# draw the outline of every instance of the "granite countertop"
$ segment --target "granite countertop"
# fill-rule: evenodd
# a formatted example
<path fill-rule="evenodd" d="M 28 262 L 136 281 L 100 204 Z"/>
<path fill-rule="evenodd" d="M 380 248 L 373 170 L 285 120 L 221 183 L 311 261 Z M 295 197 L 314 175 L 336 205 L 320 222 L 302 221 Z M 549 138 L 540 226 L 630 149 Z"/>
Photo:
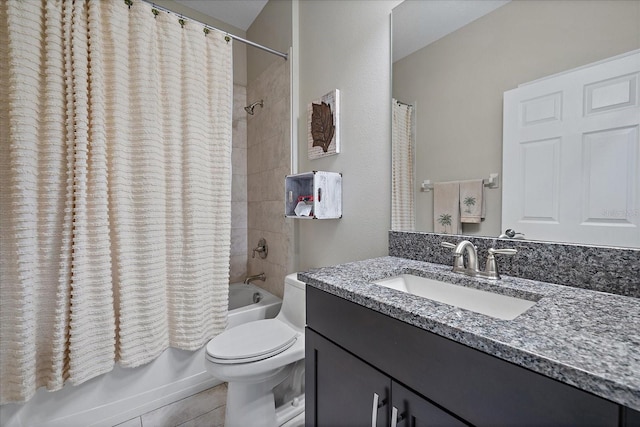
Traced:
<path fill-rule="evenodd" d="M 299 279 L 312 286 L 418 327 L 487 353 L 636 410 L 640 410 L 640 299 L 536 281 L 505 276 L 498 281 L 469 277 L 452 272 L 449 266 L 389 256 L 316 269 L 298 274 Z M 381 279 L 407 273 L 536 301 L 535 305 L 513 320 L 502 320 L 377 285 L 371 282 Z"/>

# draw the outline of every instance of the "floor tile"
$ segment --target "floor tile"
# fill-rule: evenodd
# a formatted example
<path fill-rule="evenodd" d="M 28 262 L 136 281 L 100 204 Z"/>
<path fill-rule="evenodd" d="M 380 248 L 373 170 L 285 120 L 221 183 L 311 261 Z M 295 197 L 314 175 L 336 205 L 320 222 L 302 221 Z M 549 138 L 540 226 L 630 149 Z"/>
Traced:
<path fill-rule="evenodd" d="M 221 406 L 221 407 L 202 415 L 183 424 L 180 424 L 179 427 L 224 427 L 225 415 L 225 410 L 226 406 Z"/>
<path fill-rule="evenodd" d="M 140 416 L 132 419 L 119 424 L 113 427 L 142 427 L 141 420 Z"/>

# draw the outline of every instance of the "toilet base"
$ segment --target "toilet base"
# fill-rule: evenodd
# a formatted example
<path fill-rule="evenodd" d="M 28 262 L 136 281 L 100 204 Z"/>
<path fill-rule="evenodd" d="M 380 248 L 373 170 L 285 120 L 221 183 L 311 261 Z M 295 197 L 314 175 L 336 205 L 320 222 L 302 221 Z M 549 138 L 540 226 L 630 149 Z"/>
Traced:
<path fill-rule="evenodd" d="M 274 400 L 273 388 L 288 376 L 290 369 L 288 366 L 275 372 L 268 380 L 260 382 L 241 382 L 233 381 L 228 383 L 227 400 L 225 412 L 225 427 L 243 427 L 255 425 L 256 420 L 260 420 L 261 424 L 265 426 L 277 426 L 276 411 Z"/>
<path fill-rule="evenodd" d="M 261 420 L 260 425 L 267 427 L 274 427 L 281 426 L 303 413 L 305 409 L 305 395 L 303 394 L 284 404 L 277 408 L 274 407 L 274 396 L 271 390 L 266 390 L 259 384 L 237 383 L 228 383 L 228 398 L 225 413 L 225 427 L 243 427 L 255 425 L 256 420 Z"/>
<path fill-rule="evenodd" d="M 305 397 L 304 392 L 303 394 L 284 404 L 277 408 L 276 409 L 276 425 L 281 426 L 300 414 L 304 412 L 305 408 Z"/>
<path fill-rule="evenodd" d="M 256 420 L 261 420 L 261 423 L 266 426 L 276 426 L 277 424 L 274 405 L 273 392 L 264 390 L 259 384 L 235 383 L 229 383 L 228 388 L 228 397 L 225 412 L 225 427 L 244 427 L 254 425 Z"/>
<path fill-rule="evenodd" d="M 280 426 L 278 427 L 304 427 L 305 425 L 305 412 L 302 412 L 290 420 L 286 422 Z"/>

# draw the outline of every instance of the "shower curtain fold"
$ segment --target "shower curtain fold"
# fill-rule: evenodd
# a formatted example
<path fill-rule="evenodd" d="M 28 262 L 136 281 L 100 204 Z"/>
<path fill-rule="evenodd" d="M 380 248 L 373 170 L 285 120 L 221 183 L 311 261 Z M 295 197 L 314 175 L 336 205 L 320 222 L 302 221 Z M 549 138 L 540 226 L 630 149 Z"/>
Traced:
<path fill-rule="evenodd" d="M 230 246 L 231 184 L 231 120 L 232 84 L 231 47 L 217 31 L 205 35 L 200 27 L 189 23 L 183 28 L 166 13 L 154 17 L 148 4 L 137 2 L 130 9 L 122 2 L 43 0 L 39 2 L 3 2 L 0 6 L 0 50 L 9 63 L 1 69 L 0 93 L 7 102 L 0 106 L 0 177 L 4 185 L 0 197 L 0 255 L 0 403 L 27 401 L 41 385 L 55 391 L 68 382 L 78 384 L 112 369 L 115 361 L 132 368 L 151 361 L 169 346 L 190 350 L 198 349 L 226 326 Z"/>

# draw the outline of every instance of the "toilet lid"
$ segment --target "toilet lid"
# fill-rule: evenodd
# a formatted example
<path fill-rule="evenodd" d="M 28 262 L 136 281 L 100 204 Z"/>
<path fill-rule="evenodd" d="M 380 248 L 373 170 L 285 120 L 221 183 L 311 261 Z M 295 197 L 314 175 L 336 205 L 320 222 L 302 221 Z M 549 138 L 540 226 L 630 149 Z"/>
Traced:
<path fill-rule="evenodd" d="M 245 323 L 224 332 L 211 340 L 206 346 L 207 358 L 218 363 L 245 363 L 264 359 L 282 352 L 291 346 L 296 341 L 298 333 L 288 325 L 276 319 L 269 319 Z"/>

